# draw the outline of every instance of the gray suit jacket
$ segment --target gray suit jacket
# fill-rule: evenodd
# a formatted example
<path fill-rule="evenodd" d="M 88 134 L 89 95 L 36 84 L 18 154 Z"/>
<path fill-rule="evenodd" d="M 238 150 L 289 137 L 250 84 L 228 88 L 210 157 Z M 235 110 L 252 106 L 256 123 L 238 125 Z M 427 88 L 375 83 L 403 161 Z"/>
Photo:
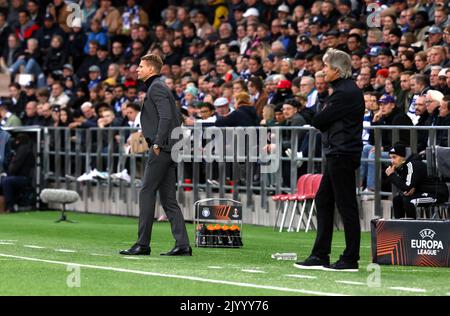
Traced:
<path fill-rule="evenodd" d="M 181 125 L 181 121 L 173 94 L 161 78 L 160 76 L 147 80 L 146 84 L 149 84 L 147 93 L 141 111 L 141 123 L 143 134 L 150 146 L 156 144 L 164 151 L 170 151 L 178 139 L 171 140 L 171 134 L 173 129 Z"/>

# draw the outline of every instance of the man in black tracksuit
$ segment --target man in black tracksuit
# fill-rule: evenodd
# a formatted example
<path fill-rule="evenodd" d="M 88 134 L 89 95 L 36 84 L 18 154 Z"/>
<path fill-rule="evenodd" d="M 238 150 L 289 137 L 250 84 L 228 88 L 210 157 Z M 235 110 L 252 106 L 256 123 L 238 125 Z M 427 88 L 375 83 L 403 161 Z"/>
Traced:
<path fill-rule="evenodd" d="M 362 141 L 363 117 L 365 109 L 363 93 L 350 78 L 351 74 L 351 66 L 350 57 L 347 53 L 334 49 L 329 49 L 324 57 L 326 80 L 331 86 L 332 92 L 322 111 L 315 115 L 312 124 L 322 132 L 323 151 L 326 157 L 326 165 L 322 180 L 316 196 L 318 225 L 316 240 L 311 255 L 305 261 L 294 264 L 296 268 L 354 272 L 358 271 L 358 266 L 360 243 L 360 226 L 356 196 L 356 186 L 355 173 L 360 164 L 360 159 L 363 146 Z M 336 263 L 329 265 L 329 256 L 331 252 L 335 204 L 336 204 L 343 221 L 345 233 L 346 247 L 340 258 Z"/>
<path fill-rule="evenodd" d="M 433 203 L 440 203 L 448 200 L 449 193 L 446 184 L 432 178 L 427 175 L 427 167 L 425 163 L 421 161 L 419 155 L 412 155 L 406 159 L 406 146 L 402 144 L 396 144 L 389 152 L 392 165 L 388 167 L 385 172 L 390 182 L 398 188 L 401 192 L 393 198 L 394 218 L 401 218 L 406 217 L 416 219 L 416 206 L 427 206 Z"/>

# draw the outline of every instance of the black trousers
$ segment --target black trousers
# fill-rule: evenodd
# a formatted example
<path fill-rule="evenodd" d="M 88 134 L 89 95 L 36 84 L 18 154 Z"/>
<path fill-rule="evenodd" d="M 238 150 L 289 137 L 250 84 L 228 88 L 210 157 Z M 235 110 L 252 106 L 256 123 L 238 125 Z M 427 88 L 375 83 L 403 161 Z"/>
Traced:
<path fill-rule="evenodd" d="M 325 259 L 329 259 L 332 241 L 335 204 L 341 216 L 344 226 L 346 247 L 342 256 L 343 260 L 349 262 L 356 262 L 359 260 L 360 242 L 361 231 L 358 208 L 356 198 L 356 180 L 355 173 L 360 164 L 360 157 L 349 155 L 334 155 L 332 156 L 327 156 L 325 170 L 316 197 L 318 229 L 314 246 L 312 251 L 312 255 Z"/>
<path fill-rule="evenodd" d="M 400 194 L 394 197 L 393 200 L 394 217 L 397 219 L 406 217 L 416 219 L 416 207 L 425 207 L 437 202 L 439 203 L 445 201 L 445 198 L 441 197 L 440 194 L 434 193 L 416 193 L 411 196 L 407 196 Z"/>
<path fill-rule="evenodd" d="M 140 212 L 139 219 L 138 244 L 144 246 L 149 246 L 151 239 L 152 227 L 155 215 L 156 194 L 159 190 L 160 201 L 170 223 L 173 237 L 176 241 L 176 246 L 181 247 L 185 247 L 189 246 L 189 240 L 184 220 L 183 215 L 176 199 L 176 163 L 172 160 L 170 152 L 163 152 L 162 150 L 158 156 L 154 154 L 152 150 L 150 150 L 145 170 L 142 188 L 139 194 L 139 204 Z"/>

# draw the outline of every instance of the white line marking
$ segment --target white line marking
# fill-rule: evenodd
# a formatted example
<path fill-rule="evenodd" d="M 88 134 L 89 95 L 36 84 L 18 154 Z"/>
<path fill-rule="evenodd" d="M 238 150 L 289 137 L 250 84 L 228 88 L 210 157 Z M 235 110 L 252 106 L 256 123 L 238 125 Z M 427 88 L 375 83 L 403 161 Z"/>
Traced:
<path fill-rule="evenodd" d="M 70 265 L 75 265 L 86 268 L 101 270 L 112 271 L 144 275 L 162 277 L 187 280 L 201 282 L 235 286 L 271 290 L 276 291 L 297 293 L 324 296 L 346 296 L 345 294 L 326 292 L 315 291 L 282 287 L 270 286 L 247 283 L 236 282 L 220 280 L 208 279 L 197 277 L 179 275 L 167 274 L 127 269 L 92 265 L 58 261 L 47 260 L 34 258 L 9 255 L 0 253 L 0 257 L 21 259 L 29 261 L 40 262 L 63 265 L 65 266 Z"/>
<path fill-rule="evenodd" d="M 317 279 L 317 277 L 316 276 L 302 275 L 294 274 L 292 275 L 291 273 L 290 275 L 286 275 L 284 276 L 296 278 L 307 279 Z"/>
<path fill-rule="evenodd" d="M 110 257 L 110 255 L 102 254 L 92 253 L 89 255 L 93 256 L 97 256 Z"/>
<path fill-rule="evenodd" d="M 16 242 L 19 240 L 0 240 L 0 242 Z"/>
<path fill-rule="evenodd" d="M 45 249 L 45 247 L 38 246 L 32 245 L 24 245 L 24 247 L 34 249 Z"/>
<path fill-rule="evenodd" d="M 124 259 L 133 260 L 141 260 L 141 258 L 133 257 L 123 257 Z"/>
<path fill-rule="evenodd" d="M 334 282 L 338 283 L 352 285 L 366 285 L 366 283 L 354 281 L 341 280 L 337 280 Z"/>
<path fill-rule="evenodd" d="M 418 293 L 425 293 L 426 291 L 425 289 L 415 288 L 399 287 L 389 287 L 389 289 L 401 291 L 415 292 Z"/>
<path fill-rule="evenodd" d="M 217 266 L 208 266 L 209 269 L 223 269 L 223 267 Z"/>
<path fill-rule="evenodd" d="M 14 243 L 8 242 L 0 242 L 0 245 L 14 245 Z"/>
<path fill-rule="evenodd" d="M 77 251 L 65 249 L 56 249 L 54 250 L 58 252 L 69 253 L 74 253 Z"/>
<path fill-rule="evenodd" d="M 266 273 L 266 272 L 258 270 L 247 269 L 243 269 L 240 271 L 250 273 Z"/>

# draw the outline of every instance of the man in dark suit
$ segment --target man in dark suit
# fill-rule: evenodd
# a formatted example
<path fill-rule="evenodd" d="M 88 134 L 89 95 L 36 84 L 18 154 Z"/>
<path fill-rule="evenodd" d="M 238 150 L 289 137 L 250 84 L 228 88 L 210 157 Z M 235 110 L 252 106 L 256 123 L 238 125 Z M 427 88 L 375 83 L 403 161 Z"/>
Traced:
<path fill-rule="evenodd" d="M 192 256 L 192 250 L 189 241 L 185 224 L 181 210 L 177 202 L 175 186 L 176 180 L 175 171 L 176 165 L 171 156 L 171 150 L 176 140 L 171 139 L 171 132 L 182 124 L 175 104 L 175 100 L 170 90 L 161 78 L 160 73 L 163 63 L 160 57 L 156 55 L 150 54 L 142 57 L 137 71 L 139 79 L 145 82 L 148 89 L 141 112 L 141 123 L 143 134 L 147 141 L 150 149 L 145 171 L 142 188 L 139 197 L 140 214 L 139 221 L 138 242 L 129 249 L 121 251 L 121 255 L 149 255 L 151 251 L 150 246 L 150 240 L 155 211 L 156 192 L 159 191 L 161 203 L 171 225 L 172 233 L 176 241 L 175 247 L 168 252 L 160 255 L 177 256 Z"/>

